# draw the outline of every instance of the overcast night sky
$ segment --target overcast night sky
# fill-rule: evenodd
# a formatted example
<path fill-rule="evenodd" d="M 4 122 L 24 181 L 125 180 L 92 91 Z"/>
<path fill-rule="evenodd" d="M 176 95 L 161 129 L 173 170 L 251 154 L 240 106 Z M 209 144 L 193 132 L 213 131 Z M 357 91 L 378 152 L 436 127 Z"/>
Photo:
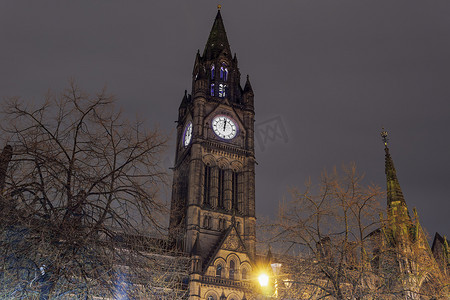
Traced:
<path fill-rule="evenodd" d="M 252 0 L 248 1 L 222 1 L 222 14 L 232 51 L 237 53 L 242 79 L 249 73 L 255 95 L 256 125 L 262 135 L 270 124 L 278 124 L 286 135 L 256 143 L 257 166 L 256 179 L 257 213 L 271 216 L 291 186 L 301 187 L 309 175 L 314 181 L 322 170 L 354 161 L 369 181 L 385 187 L 383 143 L 380 136 L 381 126 L 386 127 L 390 135 L 390 148 L 401 186 L 410 210 L 417 206 L 422 225 L 433 237 L 435 230 L 450 236 L 450 133 L 450 0 L 425 1 L 297 0 L 283 1 Z M 203 50 L 217 11 L 217 1 L 91 1 L 0 1 L 0 97 L 20 96 L 28 101 L 39 101 L 49 89 L 58 92 L 67 87 L 69 78 L 74 78 L 82 89 L 92 93 L 107 86 L 108 91 L 116 96 L 125 113 L 131 117 L 137 115 L 146 120 L 148 126 L 158 126 L 172 138 L 164 163 L 169 167 L 174 158 L 175 122 L 179 105 L 186 88 L 190 93 L 192 69 L 197 49 Z"/>

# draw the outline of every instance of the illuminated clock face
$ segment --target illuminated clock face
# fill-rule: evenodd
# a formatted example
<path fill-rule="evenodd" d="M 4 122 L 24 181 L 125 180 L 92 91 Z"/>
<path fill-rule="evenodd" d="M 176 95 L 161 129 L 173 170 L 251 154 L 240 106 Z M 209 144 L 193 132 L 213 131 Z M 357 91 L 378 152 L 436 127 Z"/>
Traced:
<path fill-rule="evenodd" d="M 237 134 L 238 127 L 237 126 L 235 122 L 230 118 L 226 116 L 221 115 L 217 115 L 212 121 L 212 127 L 216 135 L 223 139 L 230 140 L 234 138 Z"/>
<path fill-rule="evenodd" d="M 190 144 L 192 137 L 192 122 L 189 122 L 185 127 L 184 131 L 183 142 L 184 147 L 186 147 Z"/>

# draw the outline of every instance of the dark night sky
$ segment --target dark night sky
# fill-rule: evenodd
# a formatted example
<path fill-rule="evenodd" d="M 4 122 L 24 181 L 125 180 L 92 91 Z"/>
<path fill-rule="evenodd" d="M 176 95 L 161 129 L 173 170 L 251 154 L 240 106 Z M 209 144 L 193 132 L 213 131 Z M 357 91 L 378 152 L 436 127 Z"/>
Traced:
<path fill-rule="evenodd" d="M 390 133 L 390 147 L 404 194 L 410 209 L 417 207 L 422 224 L 431 235 L 436 231 L 450 236 L 450 196 L 447 188 L 450 182 L 450 2 L 446 0 L 424 1 L 399 1 L 385 0 L 369 1 L 303 0 L 279 1 L 253 0 L 249 1 L 222 1 L 222 13 L 232 50 L 237 53 L 242 79 L 249 73 L 255 94 L 256 123 L 262 135 L 269 124 L 285 130 L 285 136 L 257 144 L 257 212 L 261 215 L 272 215 L 291 186 L 301 187 L 308 176 L 316 178 L 323 169 L 355 161 L 368 180 L 384 187 L 384 151 L 379 132 L 384 125 Z M 137 114 L 148 121 L 149 126 L 158 126 L 172 137 L 170 149 L 165 157 L 165 165 L 170 166 L 174 153 L 174 122 L 184 90 L 191 88 L 191 73 L 197 48 L 203 50 L 217 10 L 215 1 L 1 1 L 0 6 L 0 97 L 18 96 L 37 102 L 48 90 L 61 91 L 72 77 L 88 92 L 98 91 L 104 86 L 117 97 L 126 114 L 133 117 Z"/>

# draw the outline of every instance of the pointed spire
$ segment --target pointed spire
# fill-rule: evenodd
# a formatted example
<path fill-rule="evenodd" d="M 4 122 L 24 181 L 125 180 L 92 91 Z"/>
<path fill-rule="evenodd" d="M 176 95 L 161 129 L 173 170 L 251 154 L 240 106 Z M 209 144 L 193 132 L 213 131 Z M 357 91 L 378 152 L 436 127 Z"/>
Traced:
<path fill-rule="evenodd" d="M 249 79 L 249 75 L 247 75 L 246 81 L 244 89 L 244 93 L 253 93 L 253 90 Z"/>
<path fill-rule="evenodd" d="M 226 300 L 227 297 L 225 296 L 224 291 L 223 289 L 222 294 L 220 298 L 220 300 Z"/>
<path fill-rule="evenodd" d="M 450 251 L 447 238 L 445 234 L 443 237 L 444 253 L 448 261 L 449 257 L 448 256 L 450 255 Z"/>
<path fill-rule="evenodd" d="M 184 95 L 184 96 L 180 105 L 180 108 L 186 107 L 187 106 L 188 98 L 187 94 L 187 90 L 185 90 Z"/>
<path fill-rule="evenodd" d="M 271 247 L 269 243 L 269 247 L 266 257 L 266 261 L 269 265 L 272 262 L 273 256 L 271 251 Z"/>
<path fill-rule="evenodd" d="M 389 209 L 394 205 L 403 204 L 406 208 L 406 202 L 405 202 L 399 182 L 397 178 L 396 171 L 394 164 L 389 152 L 387 135 L 389 134 L 383 129 L 381 134 L 385 147 L 385 171 L 387 183 L 387 202 Z"/>
<path fill-rule="evenodd" d="M 221 14 L 219 8 L 213 25 L 208 39 L 204 50 L 203 57 L 208 60 L 212 60 L 216 58 L 225 50 L 227 56 L 231 57 L 231 52 L 226 33 Z"/>

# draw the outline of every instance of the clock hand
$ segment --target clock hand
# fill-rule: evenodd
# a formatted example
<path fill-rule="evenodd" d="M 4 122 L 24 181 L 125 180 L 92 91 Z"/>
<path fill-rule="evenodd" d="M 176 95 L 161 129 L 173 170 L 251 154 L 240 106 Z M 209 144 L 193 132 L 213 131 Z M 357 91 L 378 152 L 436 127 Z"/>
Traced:
<path fill-rule="evenodd" d="M 223 128 L 224 132 L 226 128 L 226 122 L 227 124 L 226 120 L 224 120 L 224 124 Z"/>

